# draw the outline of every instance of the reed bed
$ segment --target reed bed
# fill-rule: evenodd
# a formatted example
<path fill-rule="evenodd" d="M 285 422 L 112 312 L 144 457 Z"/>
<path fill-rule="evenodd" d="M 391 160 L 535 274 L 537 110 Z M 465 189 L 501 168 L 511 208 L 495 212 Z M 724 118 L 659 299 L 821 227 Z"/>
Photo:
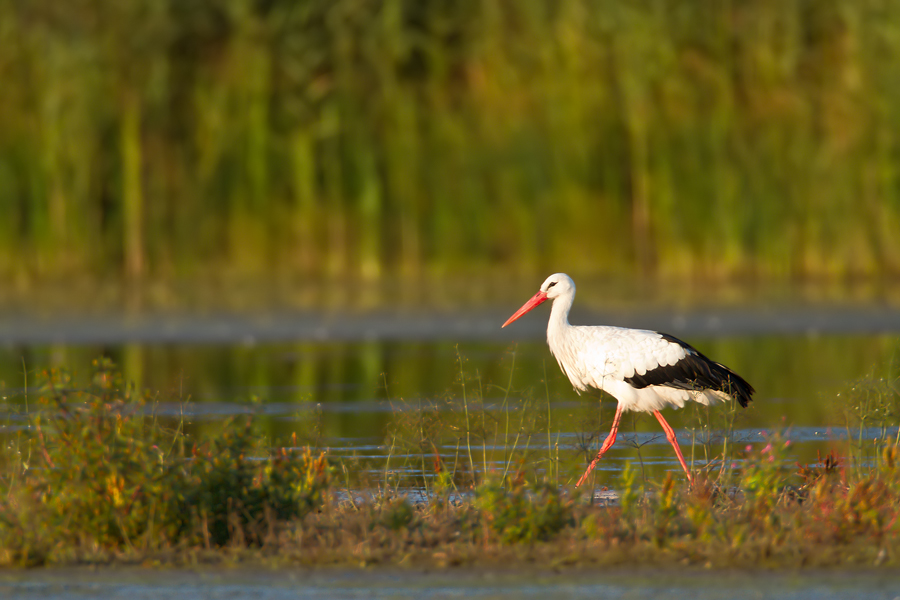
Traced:
<path fill-rule="evenodd" d="M 63 371 L 47 372 L 29 401 L 29 425 L 6 436 L 0 472 L 0 564 L 7 566 L 98 564 L 189 565 L 208 564 L 325 565 L 366 566 L 378 564 L 439 567 L 540 565 L 548 569 L 647 563 L 714 567 L 897 566 L 900 555 L 897 532 L 900 501 L 900 450 L 895 431 L 898 400 L 895 382 L 862 381 L 837 401 L 845 407 L 850 429 L 876 422 L 886 424 L 880 436 L 865 428 L 812 464 L 797 464 L 789 460 L 790 444 L 778 431 L 769 432 L 765 445 L 737 447 L 726 433 L 731 414 L 725 411 L 720 425 L 725 434 L 716 459 L 697 469 L 697 483 L 689 489 L 679 475 L 650 480 L 632 463 L 621 474 L 616 502 L 599 502 L 570 484 L 585 462 L 560 460 L 538 393 L 533 408 L 509 406 L 487 415 L 477 389 L 458 399 L 458 412 L 402 411 L 387 438 L 401 456 L 405 446 L 434 450 L 434 459 L 421 466 L 422 485 L 404 488 L 393 485 L 387 468 L 382 480 L 354 479 L 352 461 L 340 461 L 302 445 L 309 431 L 284 440 L 266 440 L 249 417 L 241 417 L 198 439 L 186 434 L 182 426 L 163 427 L 151 409 L 158 396 L 138 393 L 123 381 L 109 362 L 100 360 L 88 381 L 75 381 Z M 446 435 L 455 436 L 459 449 L 455 459 L 442 459 L 437 449 Z M 536 449 L 519 441 L 526 436 L 545 441 L 549 434 L 552 446 Z M 489 459 L 486 441 L 497 447 Z"/>
<path fill-rule="evenodd" d="M 535 275 L 564 267 L 574 275 L 597 272 L 707 278 L 873 277 L 900 273 L 900 176 L 900 8 L 893 1 L 863 0 L 714 3 L 533 0 L 518 2 L 359 0 L 184 2 L 177 0 L 98 0 L 70 3 L 34 0 L 0 3 L 0 213 L 0 274 L 23 285 L 39 279 L 110 276 L 171 281 L 202 275 L 366 279 L 482 273 Z"/>

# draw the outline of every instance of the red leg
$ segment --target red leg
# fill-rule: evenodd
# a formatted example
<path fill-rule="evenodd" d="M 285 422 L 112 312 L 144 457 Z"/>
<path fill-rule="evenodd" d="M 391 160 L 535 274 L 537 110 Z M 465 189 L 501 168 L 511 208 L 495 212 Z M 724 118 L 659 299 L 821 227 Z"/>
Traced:
<path fill-rule="evenodd" d="M 611 429 L 609 434 L 602 445 L 597 455 L 590 464 L 582 476 L 576 484 L 576 488 L 581 486 L 607 450 L 613 445 L 616 439 L 617 431 L 623 410 L 621 404 L 618 404 Z"/>
<path fill-rule="evenodd" d="M 683 469 L 687 476 L 689 483 L 693 485 L 693 478 L 687 466 L 677 441 L 674 430 L 669 425 L 659 411 L 655 411 L 654 414 L 666 433 L 667 438 L 675 450 L 676 454 Z"/>

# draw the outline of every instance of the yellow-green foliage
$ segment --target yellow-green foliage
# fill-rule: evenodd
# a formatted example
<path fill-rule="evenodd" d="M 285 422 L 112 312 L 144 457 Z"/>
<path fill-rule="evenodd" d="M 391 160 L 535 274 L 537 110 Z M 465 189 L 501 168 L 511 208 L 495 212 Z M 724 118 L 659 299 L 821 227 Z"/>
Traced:
<path fill-rule="evenodd" d="M 417 521 L 415 510 L 406 497 L 395 497 L 386 499 L 379 507 L 377 522 L 392 531 L 398 531 L 402 529 L 408 528 Z"/>
<path fill-rule="evenodd" d="M 299 456 L 283 450 L 259 460 L 261 445 L 248 420 L 243 423 L 228 422 L 222 434 L 193 449 L 192 458 L 178 468 L 168 482 L 174 495 L 167 521 L 173 528 L 172 539 L 178 540 L 191 533 L 196 541 L 201 540 L 217 545 L 224 545 L 234 540 L 235 536 L 243 536 L 242 543 L 259 543 L 271 523 L 301 518 L 322 504 L 329 480 L 329 472 L 323 455 L 314 458 L 308 448 Z"/>
<path fill-rule="evenodd" d="M 182 543 L 222 546 L 236 540 L 243 544 L 257 544 L 280 522 L 299 519 L 322 505 L 329 483 L 329 471 L 323 455 L 314 457 L 308 449 L 298 455 L 281 449 L 272 456 L 252 430 L 250 422 L 228 422 L 221 434 L 195 444 L 189 457 L 174 452 L 177 439 L 155 427 L 144 402 L 124 391 L 121 378 L 106 361 L 98 361 L 91 385 L 77 389 L 68 375 L 59 371 L 47 374 L 41 397 L 42 408 L 34 415 L 32 432 L 37 457 L 19 480 L 8 480 L 0 506 L 0 545 L 7 561 L 27 563 L 42 562 L 50 555 L 60 556 L 59 548 L 92 546 L 100 550 L 120 551 L 130 548 L 153 548 Z M 21 469 L 23 465 L 6 465 L 6 469 Z"/>
<path fill-rule="evenodd" d="M 559 488 L 543 480 L 528 485 L 521 473 L 507 480 L 507 486 L 497 477 L 489 478 L 476 488 L 476 506 L 490 531 L 505 543 L 532 542 L 546 541 L 553 538 L 564 528 L 572 524 L 572 500 L 565 497 Z"/>
<path fill-rule="evenodd" d="M 0 249 L 0 271 L 29 275 L 126 272 L 133 276 L 204 273 L 222 265 L 245 275 L 289 268 L 292 273 L 362 277 L 495 267 L 544 272 L 564 259 L 570 273 L 605 268 L 624 273 L 636 268 L 670 274 L 844 275 L 896 272 L 900 263 L 900 177 L 900 4 L 882 0 L 687 2 L 683 0 L 372 1 L 350 0 L 191 1 L 177 0 L 26 1 L 0 3 Z"/>
<path fill-rule="evenodd" d="M 741 478 L 741 488 L 746 496 L 747 505 L 755 510 L 768 513 L 782 498 L 782 488 L 784 484 L 784 464 L 785 452 L 789 445 L 789 441 L 784 440 L 778 433 L 770 433 L 767 437 L 767 444 L 755 454 L 752 447 L 748 446 L 745 451 L 745 464 Z"/>
<path fill-rule="evenodd" d="M 86 536 L 102 546 L 130 543 L 146 531 L 155 515 L 158 521 L 165 513 L 165 505 L 175 499 L 170 488 L 169 466 L 163 460 L 160 438 L 147 427 L 147 419 L 141 414 L 142 403 L 119 393 L 123 381 L 104 363 L 98 363 L 92 384 L 88 389 L 74 389 L 72 379 L 64 372 L 48 373 L 42 389 L 41 408 L 32 419 L 36 456 L 22 480 L 14 500 L 4 508 L 18 508 L 15 517 L 28 518 L 26 522 L 17 522 L 15 518 L 3 521 L 7 537 L 18 529 L 25 537 L 39 532 L 26 530 L 29 526 L 50 532 L 56 542 L 69 542 Z"/>

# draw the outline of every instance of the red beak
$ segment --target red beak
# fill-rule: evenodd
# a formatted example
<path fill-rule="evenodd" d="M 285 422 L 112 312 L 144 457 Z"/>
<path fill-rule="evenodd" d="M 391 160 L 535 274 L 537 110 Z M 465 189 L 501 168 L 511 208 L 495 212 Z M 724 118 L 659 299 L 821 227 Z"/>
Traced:
<path fill-rule="evenodd" d="M 517 311 L 501 326 L 505 327 L 544 302 L 548 299 L 547 295 L 544 291 L 539 291 L 530 299 Z"/>

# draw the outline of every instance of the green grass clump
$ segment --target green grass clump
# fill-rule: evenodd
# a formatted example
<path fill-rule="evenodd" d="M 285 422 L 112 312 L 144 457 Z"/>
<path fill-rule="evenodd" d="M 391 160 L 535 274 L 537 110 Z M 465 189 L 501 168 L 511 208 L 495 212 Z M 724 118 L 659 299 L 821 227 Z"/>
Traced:
<path fill-rule="evenodd" d="M 282 450 L 259 460 L 250 460 L 254 455 L 258 456 L 262 448 L 249 420 L 227 424 L 224 432 L 192 450 L 192 459 L 179 468 L 170 469 L 169 484 L 174 493 L 169 522 L 172 529 L 169 537 L 176 541 L 186 538 L 195 542 L 201 540 L 207 545 L 223 546 L 232 542 L 260 544 L 272 524 L 299 519 L 318 508 L 324 501 L 329 482 L 329 473 L 323 454 L 314 459 L 309 449 L 299 455 Z"/>
<path fill-rule="evenodd" d="M 97 361 L 90 386 L 76 389 L 66 372 L 47 372 L 41 394 L 41 407 L 32 417 L 33 464 L 7 464 L 8 472 L 20 472 L 22 476 L 4 478 L 0 515 L 0 562 L 36 564 L 90 554 L 103 555 L 186 545 L 222 546 L 234 542 L 259 545 L 278 523 L 301 518 L 321 505 L 331 476 L 323 456 L 313 457 L 308 449 L 301 453 L 267 451 L 254 434 L 250 421 L 230 421 L 221 434 L 193 443 L 189 452 L 183 452 L 187 441 L 181 432 L 167 432 L 156 425 L 144 399 L 127 390 L 109 362 Z"/>
<path fill-rule="evenodd" d="M 504 543 L 539 542 L 550 540 L 573 523 L 571 499 L 564 497 L 559 488 L 544 480 L 540 480 L 527 484 L 524 474 L 520 473 L 512 478 L 506 487 L 498 478 L 489 478 L 476 489 L 475 506 L 479 509 L 488 529 Z"/>

